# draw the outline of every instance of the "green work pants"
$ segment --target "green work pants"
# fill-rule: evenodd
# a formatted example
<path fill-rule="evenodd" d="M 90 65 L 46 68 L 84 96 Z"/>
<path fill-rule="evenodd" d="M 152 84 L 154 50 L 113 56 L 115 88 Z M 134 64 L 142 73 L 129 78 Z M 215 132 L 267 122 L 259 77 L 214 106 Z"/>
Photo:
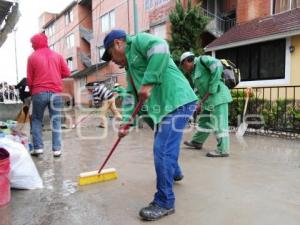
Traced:
<path fill-rule="evenodd" d="M 224 153 L 228 152 L 229 148 L 229 141 L 228 118 L 228 105 L 227 103 L 215 106 L 213 111 L 203 110 L 200 114 L 199 116 L 197 132 L 193 135 L 192 141 L 203 144 L 208 137 L 211 132 L 213 132 L 216 134 L 217 142 L 217 149 L 220 153 Z"/>

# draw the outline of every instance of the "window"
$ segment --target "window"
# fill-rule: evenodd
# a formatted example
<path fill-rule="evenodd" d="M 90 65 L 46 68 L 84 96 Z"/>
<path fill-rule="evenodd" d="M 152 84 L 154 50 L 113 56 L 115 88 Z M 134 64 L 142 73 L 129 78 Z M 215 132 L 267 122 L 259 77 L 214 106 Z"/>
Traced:
<path fill-rule="evenodd" d="M 152 9 L 153 8 L 161 5 L 165 3 L 169 2 L 169 0 L 145 0 L 144 2 L 144 6 L 147 11 Z"/>
<path fill-rule="evenodd" d="M 215 1 L 213 0 L 204 0 L 203 2 L 202 0 L 202 5 L 200 6 L 208 12 L 214 14 L 216 14 L 215 9 Z"/>
<path fill-rule="evenodd" d="M 107 13 L 101 17 L 101 28 L 102 32 L 105 32 L 115 27 L 115 12 L 114 10 Z"/>
<path fill-rule="evenodd" d="M 73 10 L 68 11 L 65 15 L 65 24 L 67 25 L 71 23 L 72 21 L 73 23 Z"/>
<path fill-rule="evenodd" d="M 145 5 L 145 9 L 148 10 L 152 9 L 154 6 L 154 1 L 152 0 L 145 0 L 144 5 Z"/>
<path fill-rule="evenodd" d="M 158 25 L 154 27 L 153 28 L 153 34 L 158 37 L 165 39 L 166 39 L 166 33 L 167 35 L 166 30 L 166 24 L 162 24 Z"/>
<path fill-rule="evenodd" d="M 102 60 L 102 57 L 104 53 L 105 49 L 102 45 L 100 48 L 99 46 L 99 62 L 106 62 Z"/>
<path fill-rule="evenodd" d="M 74 46 L 74 34 L 70 34 L 70 35 L 66 37 L 66 47 L 69 48 L 75 47 Z"/>
<path fill-rule="evenodd" d="M 294 9 L 298 7 L 300 7 L 300 0 L 273 0 L 273 14 L 275 14 L 286 11 Z"/>
<path fill-rule="evenodd" d="M 49 38 L 50 37 L 55 34 L 53 33 L 55 32 L 54 29 L 54 25 L 52 24 L 50 25 L 46 28 L 46 34 Z"/>
<path fill-rule="evenodd" d="M 291 7 L 292 9 L 300 7 L 300 0 L 292 0 Z"/>
<path fill-rule="evenodd" d="M 66 59 L 67 63 L 68 66 L 71 72 L 72 70 L 73 72 L 74 68 L 73 59 L 74 58 L 71 57 L 67 58 L 67 61 Z"/>
<path fill-rule="evenodd" d="M 216 57 L 220 59 L 224 58 L 230 60 L 237 65 L 241 72 L 241 77 L 242 81 L 264 80 L 277 79 L 281 79 L 285 78 L 285 63 L 286 41 L 284 38 L 279 40 L 266 42 L 234 48 L 222 50 L 216 52 Z"/>

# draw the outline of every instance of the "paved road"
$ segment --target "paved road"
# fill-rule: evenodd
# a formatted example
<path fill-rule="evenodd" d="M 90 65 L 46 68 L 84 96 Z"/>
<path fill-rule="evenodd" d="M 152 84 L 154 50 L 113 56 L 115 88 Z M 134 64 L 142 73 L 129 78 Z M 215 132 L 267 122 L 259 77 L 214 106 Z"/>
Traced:
<path fill-rule="evenodd" d="M 145 128 L 138 132 L 134 131 L 122 141 L 109 163 L 108 167 L 115 167 L 119 175 L 118 180 L 81 187 L 77 186 L 77 175 L 81 172 L 95 170 L 103 159 L 115 139 L 115 134 L 110 128 L 105 139 L 100 139 L 99 136 L 104 136 L 105 131 L 94 127 L 93 120 L 90 125 L 80 129 L 64 130 L 64 152 L 62 158 L 54 159 L 50 151 L 50 131 L 45 131 L 45 144 L 48 149 L 42 157 L 34 158 L 37 167 L 43 179 L 46 188 L 32 191 L 16 190 L 12 191 L 12 201 L 8 207 L 0 209 L 0 224 L 29 225 L 125 225 L 145 224 L 138 217 L 138 211 L 151 201 L 155 188 L 155 178 L 152 151 L 152 133 L 149 129 Z M 256 136 L 246 136 L 243 141 L 238 141 L 232 134 L 231 143 L 231 157 L 224 159 L 212 159 L 205 157 L 205 153 L 215 147 L 216 143 L 212 135 L 201 151 L 185 149 L 182 145 L 180 161 L 185 177 L 183 181 L 175 185 L 176 199 L 176 213 L 151 224 L 180 225 L 300 225 L 300 142 L 296 141 Z M 183 139 L 188 139 L 192 134 L 188 131 Z"/>

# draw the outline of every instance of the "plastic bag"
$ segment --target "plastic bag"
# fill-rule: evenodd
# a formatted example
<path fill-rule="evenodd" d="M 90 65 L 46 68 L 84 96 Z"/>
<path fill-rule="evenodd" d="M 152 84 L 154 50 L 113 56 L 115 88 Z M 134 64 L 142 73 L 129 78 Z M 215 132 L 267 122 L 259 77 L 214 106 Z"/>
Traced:
<path fill-rule="evenodd" d="M 36 168 L 34 163 L 31 158 L 31 157 L 25 147 L 21 144 L 10 139 L 6 137 L 2 137 L 4 138 L 0 138 L 0 146 L 8 151 L 10 155 L 10 164 L 11 168 L 10 173 L 10 183 L 12 188 L 23 189 L 30 189 L 43 188 L 43 183 L 41 178 Z"/>

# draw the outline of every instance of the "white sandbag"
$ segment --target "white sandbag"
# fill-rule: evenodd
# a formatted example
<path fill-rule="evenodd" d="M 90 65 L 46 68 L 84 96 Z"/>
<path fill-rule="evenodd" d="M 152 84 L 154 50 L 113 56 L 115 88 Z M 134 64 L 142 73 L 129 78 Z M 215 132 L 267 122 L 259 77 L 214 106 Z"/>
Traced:
<path fill-rule="evenodd" d="M 12 188 L 25 189 L 30 189 L 43 188 L 43 183 L 41 178 L 36 168 L 34 163 L 31 158 L 31 157 L 25 147 L 21 144 L 10 139 L 6 137 L 2 137 L 4 138 L 0 138 L 0 146 L 8 151 L 10 155 L 10 183 Z"/>

